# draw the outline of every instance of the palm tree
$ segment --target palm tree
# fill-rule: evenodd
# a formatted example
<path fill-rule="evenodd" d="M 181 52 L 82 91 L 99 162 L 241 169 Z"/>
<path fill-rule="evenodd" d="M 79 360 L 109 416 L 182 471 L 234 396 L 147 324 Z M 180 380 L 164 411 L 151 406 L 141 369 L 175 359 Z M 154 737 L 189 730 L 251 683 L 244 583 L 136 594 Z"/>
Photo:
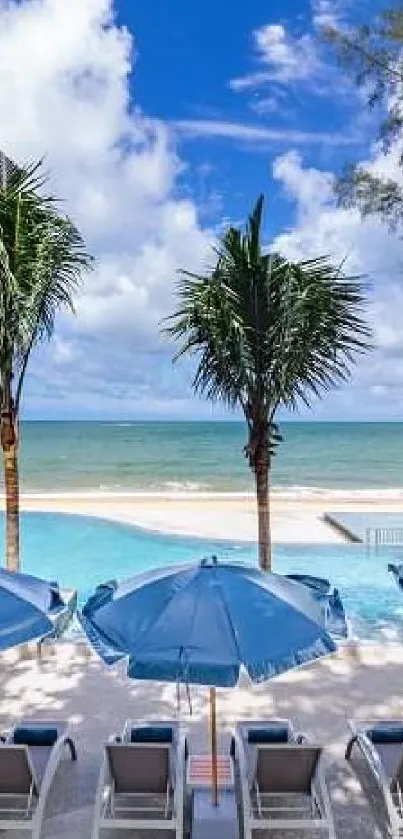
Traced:
<path fill-rule="evenodd" d="M 364 301 L 363 287 L 358 278 L 345 276 L 340 268 L 334 268 L 327 257 L 292 263 L 279 254 L 266 252 L 261 243 L 263 199 L 261 195 L 244 231 L 230 226 L 216 249 L 217 264 L 207 276 L 182 271 L 178 289 L 180 308 L 167 319 L 164 331 L 181 344 L 175 359 L 196 354 L 198 361 L 193 381 L 194 391 L 213 401 L 220 400 L 231 408 L 241 408 L 247 424 L 248 440 L 244 450 L 255 478 L 258 518 L 259 564 L 264 571 L 271 569 L 270 472 L 275 448 L 281 439 L 276 421 L 278 408 L 296 409 L 301 402 L 310 405 L 311 399 L 348 378 L 355 356 L 369 349 L 370 330 L 363 319 Z"/>
<path fill-rule="evenodd" d="M 83 272 L 90 267 L 91 260 L 80 234 L 70 220 L 58 214 L 54 199 L 43 196 L 44 178 L 40 175 L 41 163 L 25 171 L 10 165 L 0 185 L 0 439 L 3 454 L 6 503 L 6 565 L 11 570 L 19 570 L 19 475 L 18 466 L 20 405 L 25 377 L 33 349 L 43 339 L 52 336 L 56 312 L 62 307 L 72 308 L 72 295 L 79 283 Z"/>

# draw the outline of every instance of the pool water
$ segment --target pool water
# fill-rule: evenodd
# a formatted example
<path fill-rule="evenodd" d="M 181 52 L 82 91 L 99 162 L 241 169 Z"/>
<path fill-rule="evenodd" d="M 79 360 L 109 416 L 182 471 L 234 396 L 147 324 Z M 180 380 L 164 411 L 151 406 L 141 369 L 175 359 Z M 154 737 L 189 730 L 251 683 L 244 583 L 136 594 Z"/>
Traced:
<path fill-rule="evenodd" d="M 222 559 L 257 562 L 257 553 L 255 544 L 172 536 L 150 532 L 142 529 L 97 518 L 47 513 L 27 513 L 22 515 L 22 565 L 24 571 L 59 581 L 61 586 L 78 588 L 82 603 L 97 584 L 111 578 L 124 579 L 148 568 L 198 560 L 213 553 Z M 274 548 L 273 569 L 280 573 L 297 572 L 326 577 L 340 590 L 353 633 L 361 638 L 384 637 L 393 640 L 403 640 L 403 597 L 387 568 L 388 561 L 403 562 L 403 550 L 371 552 L 360 544 L 276 544 Z M 4 522 L 0 517 L 0 535 L 4 532 Z"/>

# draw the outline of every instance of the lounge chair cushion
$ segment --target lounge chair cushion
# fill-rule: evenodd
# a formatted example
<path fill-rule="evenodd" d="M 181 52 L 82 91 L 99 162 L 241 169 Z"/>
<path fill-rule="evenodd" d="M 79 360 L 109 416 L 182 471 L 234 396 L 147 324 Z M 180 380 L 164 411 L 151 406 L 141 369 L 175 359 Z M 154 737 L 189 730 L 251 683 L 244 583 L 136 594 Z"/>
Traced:
<path fill-rule="evenodd" d="M 170 754 L 171 748 L 168 744 L 155 743 L 150 747 L 148 743 L 107 743 L 106 748 L 110 769 L 116 793 L 146 793 L 165 794 L 170 778 Z"/>
<path fill-rule="evenodd" d="M 289 732 L 287 727 L 273 726 L 274 727 L 260 728 L 252 728 L 248 730 L 247 737 L 249 744 L 270 744 L 287 743 L 289 739 Z"/>
<path fill-rule="evenodd" d="M 133 743 L 173 743 L 173 730 L 171 726 L 146 726 L 140 727 L 132 728 L 131 732 L 130 741 Z"/>
<path fill-rule="evenodd" d="M 299 793 L 307 795 L 311 795 L 312 782 L 315 776 L 317 765 L 322 753 L 321 748 L 316 746 L 294 745 L 285 746 L 281 744 L 269 748 L 263 747 L 257 749 L 257 760 L 255 780 L 260 791 L 264 793 L 274 793 L 278 794 Z"/>
<path fill-rule="evenodd" d="M 403 743 L 403 725 L 401 726 L 376 726 L 366 732 L 374 744 L 390 744 Z"/>
<path fill-rule="evenodd" d="M 55 728 L 46 727 L 42 728 L 36 727 L 29 727 L 21 726 L 14 729 L 13 736 L 13 740 L 14 744 L 32 746 L 53 746 L 58 738 L 58 730 Z"/>

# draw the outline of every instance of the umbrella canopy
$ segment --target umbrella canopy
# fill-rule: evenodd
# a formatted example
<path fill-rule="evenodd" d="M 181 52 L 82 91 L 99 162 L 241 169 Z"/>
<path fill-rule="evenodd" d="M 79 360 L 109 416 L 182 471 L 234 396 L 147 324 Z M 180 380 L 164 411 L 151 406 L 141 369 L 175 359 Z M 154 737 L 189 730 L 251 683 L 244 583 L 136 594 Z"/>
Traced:
<path fill-rule="evenodd" d="M 238 682 L 241 668 L 245 669 L 253 682 L 260 682 L 289 669 L 332 652 L 337 648 L 326 626 L 329 610 L 324 606 L 328 592 L 325 581 L 310 577 L 303 580 L 291 579 L 271 573 L 265 574 L 246 564 L 218 563 L 215 556 L 196 565 L 175 566 L 142 574 L 120 585 L 113 581 L 100 586 L 88 600 L 79 618 L 95 649 L 108 665 L 122 659 L 128 659 L 128 674 L 131 678 L 210 685 L 212 773 L 213 803 L 218 804 L 217 740 L 216 729 L 216 687 L 232 687 Z"/>
<path fill-rule="evenodd" d="M 51 618 L 60 612 L 64 608 L 64 603 L 61 597 L 56 583 L 50 583 L 29 575 L 0 569 L 0 651 L 4 651 L 18 645 L 43 638 L 52 632 L 54 626 Z"/>
<path fill-rule="evenodd" d="M 128 674 L 131 678 L 181 682 L 221 687 L 235 686 L 242 666 L 253 681 L 259 682 L 296 666 L 334 651 L 336 646 L 327 629 L 323 601 L 312 588 L 277 574 L 264 574 L 250 565 L 234 563 L 219 563 L 213 558 L 197 565 L 175 566 L 142 574 L 120 585 L 111 582 L 99 587 L 83 608 L 80 620 L 95 649 L 108 665 L 124 658 L 128 658 Z"/>

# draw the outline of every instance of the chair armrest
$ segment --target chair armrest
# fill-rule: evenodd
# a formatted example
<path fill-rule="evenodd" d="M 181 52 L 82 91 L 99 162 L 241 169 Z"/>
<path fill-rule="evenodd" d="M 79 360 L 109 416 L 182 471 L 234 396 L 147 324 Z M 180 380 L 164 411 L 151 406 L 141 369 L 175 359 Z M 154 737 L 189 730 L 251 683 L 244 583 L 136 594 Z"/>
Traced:
<path fill-rule="evenodd" d="M 187 755 L 187 742 L 186 738 L 183 734 L 179 734 L 177 741 L 175 759 L 175 774 L 173 795 L 174 797 L 174 810 L 177 827 L 177 835 L 183 835 L 183 830 L 184 819 L 185 797 L 187 775 L 186 771 Z"/>
<path fill-rule="evenodd" d="M 252 814 L 252 803 L 250 791 L 248 772 L 242 736 L 239 731 L 235 729 L 232 742 L 233 759 L 238 765 L 239 784 L 242 802 L 244 818 L 249 818 Z"/>
<path fill-rule="evenodd" d="M 99 827 L 103 811 L 109 800 L 112 790 L 108 759 L 107 758 L 106 750 L 104 749 L 96 791 L 93 815 L 93 824 L 91 836 L 95 839 L 99 839 Z"/>
<path fill-rule="evenodd" d="M 395 812 L 390 787 L 390 783 L 381 761 L 371 741 L 364 731 L 357 729 L 355 735 L 355 741 L 361 752 L 369 768 L 383 795 L 391 818 L 394 816 Z"/>
<path fill-rule="evenodd" d="M 325 773 L 323 759 L 323 754 L 319 759 L 312 785 L 312 792 L 323 817 L 326 821 L 328 826 L 330 839 L 335 838 L 336 836 L 328 786 Z"/>
<path fill-rule="evenodd" d="M 121 742 L 125 743 L 129 743 L 131 739 L 131 733 L 133 725 L 132 721 L 129 719 L 127 719 L 124 724 L 122 731 L 120 735 Z"/>
<path fill-rule="evenodd" d="M 42 779 L 40 786 L 36 817 L 41 824 L 44 815 L 47 799 L 56 771 L 61 760 L 66 742 L 69 738 L 69 726 L 67 724 L 60 729 L 58 738 L 52 747 L 50 753 Z M 74 744 L 73 745 L 72 757 L 76 758 Z"/>

